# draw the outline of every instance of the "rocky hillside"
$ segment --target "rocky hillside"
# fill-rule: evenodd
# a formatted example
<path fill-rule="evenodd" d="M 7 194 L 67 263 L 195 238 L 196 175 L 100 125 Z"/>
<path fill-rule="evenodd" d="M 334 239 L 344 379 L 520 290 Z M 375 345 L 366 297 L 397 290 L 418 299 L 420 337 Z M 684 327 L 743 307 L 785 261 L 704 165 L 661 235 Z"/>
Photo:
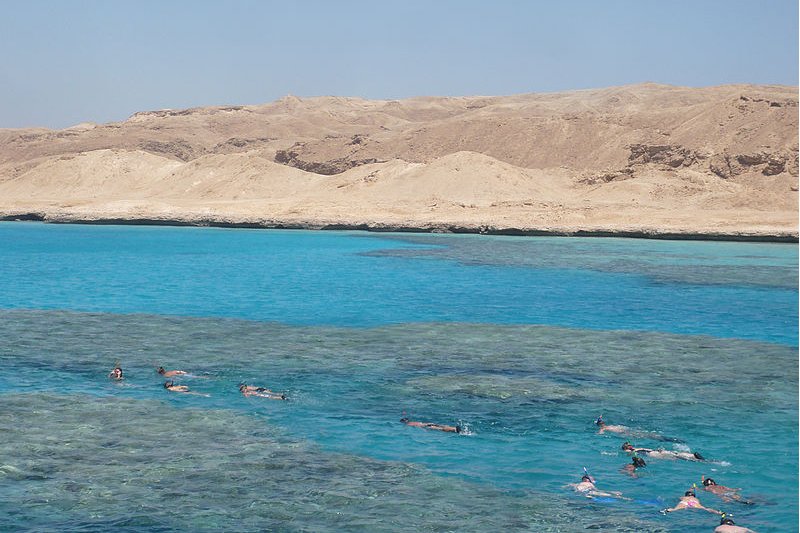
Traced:
<path fill-rule="evenodd" d="M 700 89 L 646 84 L 605 89 L 499 97 L 425 98 L 391 101 L 330 97 L 303 99 L 288 97 L 270 104 L 140 112 L 121 123 L 83 124 L 63 130 L 0 130 L 0 212 L 12 214 L 30 211 L 57 216 L 133 216 L 234 218 L 243 220 L 389 224 L 406 223 L 420 227 L 458 225 L 588 229 L 630 227 L 687 231 L 797 232 L 798 96 L 796 87 L 734 85 Z M 373 207 L 383 205 L 383 215 Z"/>

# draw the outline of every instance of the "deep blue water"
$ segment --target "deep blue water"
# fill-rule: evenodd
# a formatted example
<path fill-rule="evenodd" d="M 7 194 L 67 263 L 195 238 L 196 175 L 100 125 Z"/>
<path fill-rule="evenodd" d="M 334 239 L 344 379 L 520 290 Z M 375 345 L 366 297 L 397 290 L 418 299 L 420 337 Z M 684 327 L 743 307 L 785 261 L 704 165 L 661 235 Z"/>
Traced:
<path fill-rule="evenodd" d="M 798 245 L 678 241 L 381 234 L 261 230 L 0 223 L 0 494 L 0 530 L 166 530 L 532 530 L 711 531 L 719 519 L 702 512 L 658 514 L 704 474 L 743 491 L 756 505 L 728 502 L 699 491 L 703 504 L 734 513 L 738 522 L 759 531 L 797 530 Z M 631 459 L 618 449 L 626 437 L 639 445 L 701 452 L 713 462 L 651 460 L 644 474 L 634 480 L 619 470 Z M 632 500 L 605 502 L 578 497 L 565 484 L 577 482 L 584 466 L 594 472 L 600 488 L 621 491 Z M 167 393 L 153 368 L 156 363 L 201 375 L 178 380 L 209 397 Z M 681 443 L 657 441 L 650 432 L 633 437 L 597 435 L 591 421 L 602 413 L 609 422 L 676 437 Z M 396 422 L 404 412 L 414 418 L 466 426 L 469 435 L 450 435 L 407 427 Z M 235 388 L 242 380 L 287 392 L 288 403 L 242 398 Z M 105 374 L 118 359 L 128 375 L 122 384 L 111 384 Z"/>

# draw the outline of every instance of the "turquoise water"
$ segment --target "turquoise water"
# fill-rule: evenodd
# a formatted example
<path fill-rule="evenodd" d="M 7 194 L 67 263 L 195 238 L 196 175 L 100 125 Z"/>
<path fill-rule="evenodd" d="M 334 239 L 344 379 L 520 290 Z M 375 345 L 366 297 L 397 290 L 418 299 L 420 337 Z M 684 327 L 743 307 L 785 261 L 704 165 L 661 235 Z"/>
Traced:
<path fill-rule="evenodd" d="M 718 520 L 705 512 L 658 514 L 704 474 L 738 488 L 756 504 L 729 503 L 698 490 L 704 505 L 734 513 L 737 522 L 759 531 L 797 531 L 798 506 L 797 245 L 768 244 L 390 234 L 0 223 L 0 495 L 0 530 L 71 531 L 201 531 L 205 530 L 360 531 L 574 531 L 589 528 L 620 531 L 712 531 Z M 646 435 L 631 440 L 638 445 L 702 452 L 710 463 L 652 460 L 637 480 L 619 471 L 630 459 L 618 449 L 625 437 L 597 434 L 591 422 L 601 413 L 610 422 L 668 435 L 684 442 L 659 442 Z M 621 491 L 632 500 L 606 502 L 577 497 L 565 484 L 577 482 L 585 465 L 603 489 Z M 153 369 L 156 363 L 197 374 L 179 381 L 208 396 L 169 394 Z M 416 419 L 464 425 L 468 434 L 453 435 L 402 426 L 398 421 L 404 412 Z M 288 403 L 241 397 L 235 389 L 241 380 L 286 392 Z M 105 376 L 118 359 L 128 376 L 120 385 Z"/>

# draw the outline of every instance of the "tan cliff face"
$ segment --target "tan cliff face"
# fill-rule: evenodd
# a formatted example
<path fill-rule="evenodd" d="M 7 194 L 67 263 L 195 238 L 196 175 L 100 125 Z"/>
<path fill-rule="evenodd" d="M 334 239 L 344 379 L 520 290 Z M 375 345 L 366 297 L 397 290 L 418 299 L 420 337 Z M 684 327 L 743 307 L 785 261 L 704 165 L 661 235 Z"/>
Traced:
<path fill-rule="evenodd" d="M 649 231 L 653 232 L 797 235 L 798 96 L 796 87 L 735 85 L 698 89 L 644 84 L 604 89 L 498 97 L 420 98 L 386 101 L 331 97 L 301 99 L 290 96 L 270 104 L 140 112 L 121 123 L 80 125 L 62 130 L 0 130 L 0 216 L 33 212 L 56 219 L 144 218 L 272 224 L 399 226 L 426 228 L 515 228 L 523 230 Z"/>

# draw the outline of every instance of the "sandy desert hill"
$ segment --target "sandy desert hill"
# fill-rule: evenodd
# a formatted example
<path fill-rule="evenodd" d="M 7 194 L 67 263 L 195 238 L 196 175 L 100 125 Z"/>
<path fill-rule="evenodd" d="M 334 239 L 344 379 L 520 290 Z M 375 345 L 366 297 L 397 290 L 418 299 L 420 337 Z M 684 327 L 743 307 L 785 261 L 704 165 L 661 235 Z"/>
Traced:
<path fill-rule="evenodd" d="M 0 130 L 0 215 L 10 219 L 26 215 L 49 220 L 152 220 L 263 225 L 268 226 L 402 228 L 502 232 L 596 232 L 797 237 L 798 95 L 797 87 L 734 85 L 697 89 L 650 84 L 601 89 L 498 97 L 419 98 L 385 101 L 332 97 L 302 99 L 290 96 L 269 104 L 139 112 L 120 123 L 78 125 L 64 130 L 30 129 Z"/>

